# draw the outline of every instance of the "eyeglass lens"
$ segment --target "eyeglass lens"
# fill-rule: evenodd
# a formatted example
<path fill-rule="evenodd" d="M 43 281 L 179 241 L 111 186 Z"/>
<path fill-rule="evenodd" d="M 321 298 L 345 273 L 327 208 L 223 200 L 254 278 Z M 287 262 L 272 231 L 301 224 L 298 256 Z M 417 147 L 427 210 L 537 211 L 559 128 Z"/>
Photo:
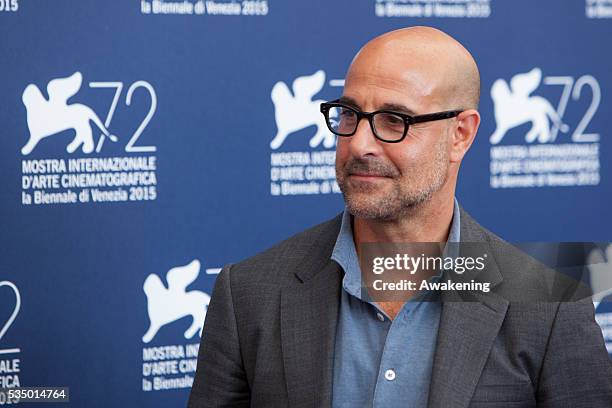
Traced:
<path fill-rule="evenodd" d="M 394 114 L 381 112 L 374 115 L 372 119 L 373 130 L 378 137 L 382 139 L 392 141 L 401 139 L 404 134 L 406 125 L 402 117 Z M 329 125 L 333 132 L 337 134 L 346 136 L 354 134 L 358 125 L 358 117 L 357 112 L 347 107 L 334 106 L 330 108 L 328 116 Z"/>

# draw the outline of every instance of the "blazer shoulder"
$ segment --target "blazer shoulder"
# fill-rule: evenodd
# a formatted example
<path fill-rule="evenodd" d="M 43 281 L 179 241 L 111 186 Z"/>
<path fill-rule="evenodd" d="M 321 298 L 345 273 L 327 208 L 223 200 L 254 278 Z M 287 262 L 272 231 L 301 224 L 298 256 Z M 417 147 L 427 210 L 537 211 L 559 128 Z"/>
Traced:
<path fill-rule="evenodd" d="M 253 256 L 239 262 L 231 266 L 232 281 L 268 283 L 277 284 L 288 278 L 292 278 L 295 271 L 299 268 L 311 267 L 317 263 L 325 262 L 329 260 L 339 232 L 342 218 L 342 213 L 333 218 L 302 231 Z"/>
<path fill-rule="evenodd" d="M 582 282 L 582 274 L 574 274 L 570 271 L 556 270 L 554 266 L 547 265 L 540 261 L 520 247 L 504 240 L 479 224 L 468 214 L 463 209 L 461 222 L 467 221 L 465 226 L 469 242 L 485 242 L 492 252 L 499 271 L 503 279 L 503 283 L 498 290 L 502 291 L 504 296 L 509 300 L 547 302 L 574 301 L 587 298 L 592 295 L 591 289 L 587 282 Z M 563 249 L 555 243 L 548 243 L 538 250 L 558 252 Z M 465 229 L 462 224 L 462 233 Z"/>

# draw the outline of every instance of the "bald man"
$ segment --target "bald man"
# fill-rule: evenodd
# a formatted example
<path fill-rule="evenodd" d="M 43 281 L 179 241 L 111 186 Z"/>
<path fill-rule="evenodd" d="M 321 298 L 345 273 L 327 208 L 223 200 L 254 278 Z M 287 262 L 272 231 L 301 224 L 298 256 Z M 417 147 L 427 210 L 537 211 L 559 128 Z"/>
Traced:
<path fill-rule="evenodd" d="M 460 164 L 472 143 L 479 127 L 479 73 L 473 57 L 461 44 L 443 32 L 427 27 L 416 27 L 389 32 L 369 42 L 356 55 L 347 72 L 343 96 L 320 107 L 330 130 L 337 135 L 336 176 L 347 206 L 338 217 L 298 234 L 251 259 L 224 267 L 216 282 L 204 327 L 196 375 L 189 401 L 189 407 L 527 407 L 612 407 L 612 369 L 589 298 L 553 299 L 547 289 L 549 272 L 474 221 L 454 198 Z M 374 244 L 441 243 L 439 254 L 458 260 L 458 244 L 468 242 L 479 243 L 487 263 L 474 277 L 490 289 L 470 289 L 466 292 L 434 290 L 404 291 L 402 297 L 373 295 L 364 276 L 365 264 L 358 261 Z M 436 271 L 422 281 L 437 282 L 457 271 Z"/>

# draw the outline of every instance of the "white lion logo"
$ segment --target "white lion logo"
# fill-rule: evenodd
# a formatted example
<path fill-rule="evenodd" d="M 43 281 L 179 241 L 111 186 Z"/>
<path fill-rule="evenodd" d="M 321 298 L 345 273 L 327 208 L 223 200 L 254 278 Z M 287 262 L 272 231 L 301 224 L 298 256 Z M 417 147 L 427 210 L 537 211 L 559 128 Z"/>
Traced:
<path fill-rule="evenodd" d="M 565 125 L 549 101 L 541 96 L 529 96 L 533 91 L 539 87 L 543 75 L 539 68 L 535 68 L 528 72 L 515 75 L 510 82 L 510 88 L 505 80 L 497 78 L 491 89 L 491 94 L 494 104 L 494 111 L 497 127 L 495 131 L 490 137 L 490 144 L 498 144 L 509 129 L 532 121 L 532 126 L 525 138 L 526 142 L 531 143 L 537 139 L 540 144 L 553 141 L 549 124 L 549 118 L 563 132 L 567 132 L 569 128 Z"/>
<path fill-rule="evenodd" d="M 189 315 L 193 318 L 191 326 L 183 333 L 186 339 L 192 338 L 197 333 L 201 334 L 210 300 L 209 295 L 201 291 L 195 290 L 187 292 L 185 288 L 198 277 L 200 270 L 200 262 L 196 259 L 186 265 L 172 268 L 167 272 L 166 277 L 168 289 L 156 274 L 151 274 L 146 278 L 143 287 L 148 303 L 148 313 L 150 321 L 150 327 L 142 338 L 143 342 L 148 343 L 152 340 L 161 327 Z"/>
<path fill-rule="evenodd" d="M 315 95 L 322 90 L 325 82 L 325 73 L 322 69 L 309 76 L 302 76 L 295 79 L 292 85 L 293 94 L 286 84 L 281 81 L 274 85 L 271 92 L 271 96 L 275 109 L 275 118 L 278 132 L 270 144 L 271 149 L 278 149 L 283 143 L 289 134 L 313 125 L 317 125 L 317 132 L 310 140 L 309 144 L 313 149 L 322 143 L 325 148 L 332 148 L 335 143 L 335 137 L 328 129 L 323 116 L 320 111 L 320 105 L 324 100 L 311 100 Z"/>
<path fill-rule="evenodd" d="M 102 137 L 106 137 L 115 142 L 119 139 L 115 136 L 110 134 L 93 110 L 85 105 L 76 103 L 68 105 L 67 101 L 79 91 L 82 83 L 82 76 L 80 72 L 76 72 L 68 77 L 51 80 L 47 85 L 48 101 L 42 94 L 39 88 L 34 84 L 28 84 L 21 97 L 27 112 L 27 122 L 30 134 L 29 139 L 21 150 L 23 155 L 29 155 L 41 139 L 69 129 L 74 129 L 76 135 L 66 149 L 68 153 L 73 153 L 81 144 L 83 153 L 91 153 L 94 149 L 94 143 L 90 121 L 94 122 L 103 133 Z"/>

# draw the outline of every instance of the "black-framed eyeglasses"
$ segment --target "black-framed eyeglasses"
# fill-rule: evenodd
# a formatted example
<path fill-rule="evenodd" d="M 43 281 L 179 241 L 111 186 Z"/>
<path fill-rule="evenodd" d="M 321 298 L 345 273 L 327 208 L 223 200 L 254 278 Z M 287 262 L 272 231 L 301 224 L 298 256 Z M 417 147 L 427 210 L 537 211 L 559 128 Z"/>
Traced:
<path fill-rule="evenodd" d="M 320 104 L 320 109 L 325 117 L 327 126 L 331 132 L 339 136 L 350 136 L 354 135 L 362 118 L 367 118 L 373 133 L 376 138 L 384 142 L 393 143 L 401 142 L 406 137 L 410 125 L 418 123 L 448 119 L 455 117 L 464 111 L 460 110 L 455 110 L 412 116 L 403 113 L 387 110 L 382 110 L 371 112 L 362 112 L 337 100 Z"/>

